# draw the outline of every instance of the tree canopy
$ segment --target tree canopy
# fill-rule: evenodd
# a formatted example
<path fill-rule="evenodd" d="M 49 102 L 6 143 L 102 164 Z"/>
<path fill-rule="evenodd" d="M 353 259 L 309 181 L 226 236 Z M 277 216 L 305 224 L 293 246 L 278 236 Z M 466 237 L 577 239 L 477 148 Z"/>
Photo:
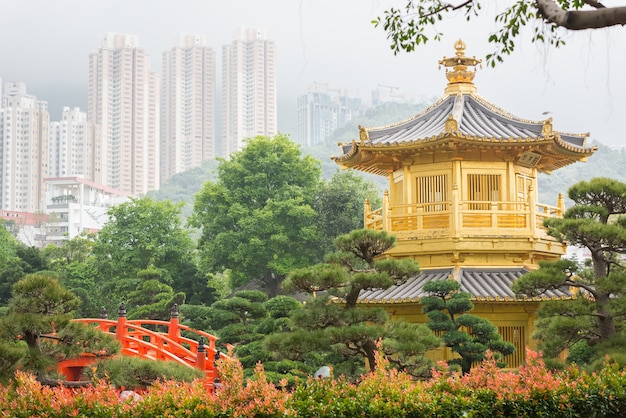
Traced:
<path fill-rule="evenodd" d="M 424 291 L 428 294 L 419 301 L 423 304 L 423 309 L 429 319 L 427 326 L 433 331 L 442 333 L 443 343 L 461 357 L 449 360 L 448 363 L 460 366 L 463 373 L 469 373 L 472 365 L 485 359 L 487 350 L 491 350 L 497 360 L 501 359 L 503 355 L 508 355 L 514 352 L 514 345 L 504 341 L 498 333 L 497 327 L 487 320 L 468 313 L 474 306 L 470 299 L 471 295 L 466 292 L 462 292 L 460 283 L 452 280 L 436 280 L 424 284 Z M 506 366 L 500 360 L 499 366 Z"/>
<path fill-rule="evenodd" d="M 575 184 L 569 189 L 568 196 L 576 204 L 566 211 L 563 218 L 548 219 L 544 223 L 549 233 L 561 242 L 587 248 L 591 256 L 590 265 L 582 267 L 572 260 L 560 260 L 540 263 L 540 268 L 524 275 L 514 283 L 513 290 L 520 294 L 531 295 L 540 295 L 549 290 L 566 291 L 572 289 L 576 298 L 572 301 L 547 301 L 540 310 L 536 336 L 547 354 L 555 355 L 581 341 L 591 345 L 599 343 L 608 344 L 623 332 L 623 323 L 626 316 L 626 272 L 622 255 L 626 253 L 626 184 L 608 178 L 595 178 Z"/>
<path fill-rule="evenodd" d="M 322 238 L 320 249 L 323 255 L 334 250 L 334 238 L 363 227 L 363 215 L 364 204 L 366 200 L 370 201 L 373 207 L 381 207 L 380 195 L 373 183 L 362 178 L 352 170 L 336 172 L 330 180 L 321 184 L 315 195 L 314 207 L 317 213 L 317 225 Z"/>
<path fill-rule="evenodd" d="M 487 56 L 487 63 L 493 66 L 498 62 L 503 62 L 503 57 L 514 51 L 516 38 L 522 33 L 525 27 L 532 30 L 532 42 L 541 42 L 557 47 L 565 44 L 562 30 L 575 30 L 594 29 L 626 24 L 626 6 L 607 7 L 604 3 L 594 0 L 519 0 L 512 2 L 503 2 L 495 19 L 500 29 L 489 35 L 488 41 L 494 45 L 495 51 Z M 462 10 L 467 21 L 484 13 L 485 0 L 464 0 L 454 4 L 438 0 L 403 0 L 403 7 L 397 8 L 392 7 L 372 22 L 376 27 L 381 26 L 387 34 L 392 51 L 396 54 L 402 51 L 411 52 L 418 46 L 430 40 L 440 40 L 442 35 L 436 28 L 436 23 L 446 18 L 458 16 L 457 10 Z"/>
<path fill-rule="evenodd" d="M 121 299 L 112 302 L 117 304 L 126 297 L 127 293 L 134 290 L 142 280 L 137 273 L 153 267 L 159 270 L 158 280 L 173 287 L 177 291 L 184 291 L 190 298 L 197 294 L 202 294 L 206 289 L 206 281 L 198 279 L 197 274 L 194 245 L 188 230 L 183 227 L 180 218 L 182 204 L 175 204 L 169 201 L 155 201 L 150 198 L 133 198 L 128 202 L 112 207 L 109 211 L 110 219 L 99 233 L 94 248 L 101 278 L 106 277 L 106 285 L 109 293 Z"/>
<path fill-rule="evenodd" d="M 267 345 L 279 358 L 300 362 L 322 366 L 327 362 L 333 365 L 336 372 L 351 376 L 360 375 L 365 359 L 372 369 L 376 368 L 375 352 L 380 348 L 395 367 L 420 377 L 429 372 L 430 363 L 424 356 L 427 351 L 438 346 L 440 341 L 423 325 L 407 323 L 399 320 L 392 320 L 383 308 L 363 307 L 357 304 L 359 293 L 364 290 L 386 288 L 404 281 L 419 272 L 419 266 L 412 260 L 376 259 L 395 244 L 395 238 L 382 231 L 360 229 L 337 237 L 336 242 L 337 251 L 329 255 L 326 263 L 291 271 L 284 285 L 288 290 L 307 293 L 310 297 L 303 309 L 296 310 L 290 317 L 292 323 L 290 331 L 272 334 L 267 340 Z"/>
<path fill-rule="evenodd" d="M 111 336 L 107 335 L 92 327 L 82 324 L 69 322 L 80 302 L 74 294 L 60 285 L 56 278 L 47 274 L 38 273 L 27 275 L 13 286 L 13 295 L 9 304 L 7 314 L 0 318 L 0 350 L 3 360 L 0 366 L 0 378 L 5 379 L 11 376 L 18 367 L 37 373 L 41 377 L 50 378 L 56 375 L 56 362 L 62 360 L 75 357 L 82 353 L 103 354 L 113 354 L 119 351 L 121 345 Z"/>
<path fill-rule="evenodd" d="M 286 135 L 278 135 L 272 138 L 261 136 L 248 140 L 244 149 L 231 155 L 230 160 L 222 160 L 218 168 L 218 181 L 207 182 L 196 196 L 193 215 L 190 220 L 190 224 L 201 229 L 200 246 L 203 267 L 208 272 L 216 273 L 229 269 L 236 286 L 253 281 L 259 282 L 271 296 L 276 295 L 280 284 L 288 271 L 311 263 L 320 258 L 318 247 L 319 237 L 315 223 L 316 214 L 313 205 L 314 194 L 320 183 L 320 172 L 319 163 L 309 156 L 303 157 L 298 147 Z"/>

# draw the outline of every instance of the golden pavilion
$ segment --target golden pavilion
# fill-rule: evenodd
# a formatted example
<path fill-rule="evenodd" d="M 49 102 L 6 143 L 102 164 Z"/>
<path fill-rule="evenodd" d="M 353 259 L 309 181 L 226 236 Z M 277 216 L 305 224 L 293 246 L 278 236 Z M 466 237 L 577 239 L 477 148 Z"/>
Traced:
<path fill-rule="evenodd" d="M 589 158 L 598 148 L 586 146 L 588 134 L 572 134 L 553 130 L 551 117 L 540 122 L 517 118 L 478 95 L 473 79 L 480 60 L 465 55 L 465 44 L 460 40 L 455 43 L 455 55 L 438 62 L 446 68 L 447 85 L 441 98 L 424 111 L 406 120 L 387 126 L 372 128 L 359 126 L 359 139 L 347 144 L 340 144 L 342 155 L 332 158 L 339 166 L 385 176 L 390 184 L 384 194 L 381 208 L 371 208 L 369 202 L 365 203 L 364 228 L 386 231 L 396 236 L 398 244 L 384 255 L 399 258 L 409 257 L 420 263 L 421 273 L 402 284 L 383 290 L 372 290 L 361 293 L 359 303 L 385 307 L 393 316 L 414 322 L 426 322 L 419 302 L 423 284 L 431 280 L 449 279 L 458 281 L 463 291 L 470 292 L 475 307 L 471 313 L 486 318 L 498 327 L 503 338 L 516 346 L 516 352 L 506 359 L 510 368 L 524 363 L 526 348 L 536 346 L 531 339 L 536 312 L 542 300 L 550 298 L 572 298 L 568 289 L 546 293 L 538 298 L 518 298 L 510 289 L 512 282 L 526 272 L 538 268 L 538 261 L 558 259 L 565 254 L 566 247 L 549 236 L 542 223 L 548 217 L 561 217 L 565 209 L 562 194 L 555 207 L 537 202 L 537 176 Z M 445 349 L 441 354 L 445 360 L 451 353 Z"/>

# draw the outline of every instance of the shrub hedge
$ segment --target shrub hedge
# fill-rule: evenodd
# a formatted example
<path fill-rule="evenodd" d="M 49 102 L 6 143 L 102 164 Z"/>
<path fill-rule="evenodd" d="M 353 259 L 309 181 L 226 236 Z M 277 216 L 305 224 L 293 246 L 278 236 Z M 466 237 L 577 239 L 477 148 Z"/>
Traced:
<path fill-rule="evenodd" d="M 258 366 L 253 379 L 244 380 L 242 367 L 235 361 L 220 361 L 220 370 L 223 386 L 215 393 L 209 392 L 200 379 L 190 383 L 174 381 L 158 381 L 143 392 L 139 398 L 121 399 L 120 389 L 103 380 L 96 381 L 93 386 L 77 389 L 43 387 L 32 375 L 18 372 L 12 382 L 0 388 L 0 416 L 23 417 L 43 416 L 50 417 L 84 416 L 97 417 L 407 417 L 577 417 L 621 417 L 626 409 L 626 370 L 608 361 L 599 372 L 587 373 L 574 366 L 560 371 L 549 371 L 539 356 L 529 351 L 527 364 L 514 372 L 498 369 L 492 357 L 465 375 L 457 374 L 441 363 L 429 381 L 417 381 L 392 369 L 380 357 L 377 371 L 363 376 L 358 383 L 336 378 L 300 381 L 293 389 L 277 387 L 266 379 L 262 366 Z"/>

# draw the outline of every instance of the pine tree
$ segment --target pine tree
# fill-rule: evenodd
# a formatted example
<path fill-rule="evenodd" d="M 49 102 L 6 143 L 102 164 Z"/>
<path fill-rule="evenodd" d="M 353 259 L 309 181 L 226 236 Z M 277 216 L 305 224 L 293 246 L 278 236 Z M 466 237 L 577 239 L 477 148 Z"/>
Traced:
<path fill-rule="evenodd" d="M 430 321 L 426 324 L 431 330 L 441 333 L 444 344 L 461 357 L 449 360 L 449 364 L 458 364 L 464 373 L 468 373 L 475 362 L 479 362 L 485 359 L 486 350 L 491 350 L 497 358 L 514 353 L 514 345 L 504 341 L 498 333 L 497 327 L 487 320 L 467 313 L 472 310 L 474 306 L 469 293 L 460 291 L 460 285 L 457 281 L 449 280 L 437 280 L 426 283 L 423 290 L 429 295 L 420 299 L 423 309 Z M 501 367 L 505 365 L 500 362 Z"/>

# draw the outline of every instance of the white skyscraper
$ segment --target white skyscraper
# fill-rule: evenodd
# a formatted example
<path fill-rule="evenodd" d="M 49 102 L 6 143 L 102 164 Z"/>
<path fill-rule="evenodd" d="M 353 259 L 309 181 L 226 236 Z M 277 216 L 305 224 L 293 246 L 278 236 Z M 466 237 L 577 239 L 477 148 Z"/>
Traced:
<path fill-rule="evenodd" d="M 114 33 L 110 33 L 103 37 L 99 51 L 90 55 L 89 64 L 89 85 L 88 120 L 101 126 L 101 140 L 99 150 L 102 162 L 99 175 L 102 179 L 97 181 L 113 188 L 135 195 L 143 194 L 150 190 L 158 189 L 160 180 L 159 113 L 159 77 L 150 70 L 149 56 L 138 46 L 138 36 Z"/>
<path fill-rule="evenodd" d="M 222 154 L 226 157 L 231 153 L 241 149 L 244 139 L 259 135 L 272 136 L 277 133 L 276 51 L 274 42 L 266 39 L 266 34 L 263 30 L 251 28 L 243 28 L 235 32 L 233 44 L 223 46 L 222 73 Z"/>
<path fill-rule="evenodd" d="M 165 181 L 173 175 L 200 165 L 203 160 L 215 159 L 215 131 L 215 52 L 205 45 L 205 38 L 199 35 L 181 34 L 175 41 L 173 49 L 163 52 L 163 67 L 161 101 L 161 182 Z"/>
<path fill-rule="evenodd" d="M 0 107 L 0 209 L 14 211 L 35 213 L 42 210 L 45 193 L 43 178 L 48 175 L 48 137 L 49 115 L 46 102 L 37 100 L 35 96 L 26 94 L 26 83 L 16 83 L 10 82 L 5 84 Z"/>
<path fill-rule="evenodd" d="M 100 138 L 99 131 L 92 122 L 88 122 L 86 113 L 77 108 L 64 107 L 61 121 L 50 122 L 49 130 L 50 134 L 49 147 L 49 177 L 62 177 L 78 175 L 87 180 L 96 181 L 97 163 L 96 158 L 96 145 Z"/>

